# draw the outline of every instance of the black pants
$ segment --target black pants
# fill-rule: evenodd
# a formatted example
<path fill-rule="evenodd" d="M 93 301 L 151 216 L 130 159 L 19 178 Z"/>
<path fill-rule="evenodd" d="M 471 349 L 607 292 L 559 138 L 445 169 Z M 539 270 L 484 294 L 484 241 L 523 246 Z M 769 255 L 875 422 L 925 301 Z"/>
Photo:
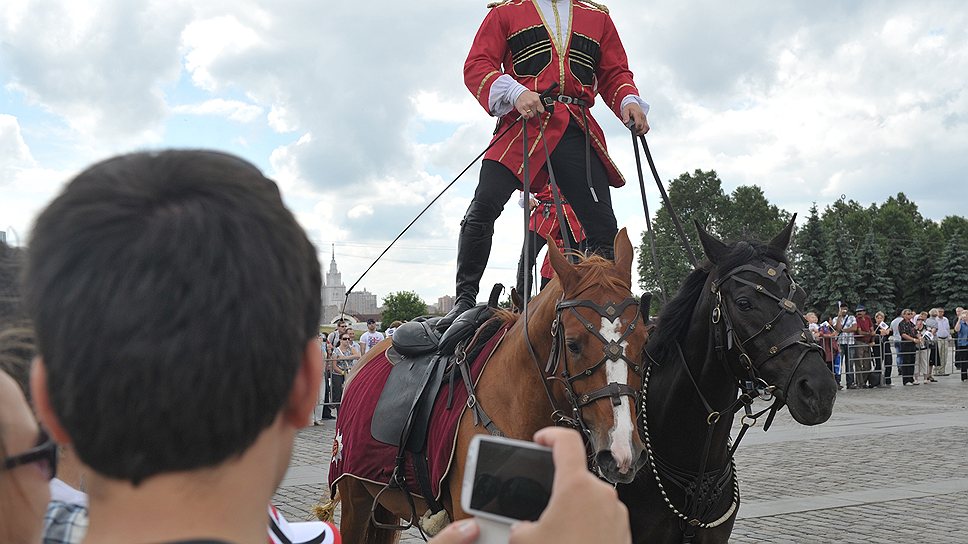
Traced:
<path fill-rule="evenodd" d="M 963 381 L 968 380 L 968 346 L 956 346 L 955 359 L 956 365 L 961 371 L 961 378 Z"/>
<path fill-rule="evenodd" d="M 593 149 L 591 153 L 591 165 L 592 181 L 599 201 L 595 203 L 587 184 L 585 161 L 585 137 L 583 131 L 572 120 L 558 145 L 550 152 L 551 164 L 561 193 L 571 205 L 584 229 L 588 250 L 611 258 L 617 223 L 612 207 L 607 174 L 601 160 Z M 464 217 L 464 228 L 473 226 L 484 232 L 493 232 L 493 224 L 500 215 L 514 191 L 522 189 L 522 183 L 508 168 L 496 161 L 484 160 L 481 167 L 480 180 L 471 203 Z M 540 143 L 535 149 L 535 153 L 544 153 Z M 529 134 L 531 142 L 539 135 Z"/>
<path fill-rule="evenodd" d="M 896 355 L 897 365 L 902 378 L 902 383 L 914 383 L 914 375 L 916 358 L 915 345 L 911 342 L 902 342 L 900 351 Z"/>
<path fill-rule="evenodd" d="M 334 371 L 332 374 L 330 383 L 332 387 L 331 402 L 336 403 L 340 403 L 342 399 L 343 387 L 345 380 L 345 376 Z M 336 406 L 337 411 L 340 409 Z"/>

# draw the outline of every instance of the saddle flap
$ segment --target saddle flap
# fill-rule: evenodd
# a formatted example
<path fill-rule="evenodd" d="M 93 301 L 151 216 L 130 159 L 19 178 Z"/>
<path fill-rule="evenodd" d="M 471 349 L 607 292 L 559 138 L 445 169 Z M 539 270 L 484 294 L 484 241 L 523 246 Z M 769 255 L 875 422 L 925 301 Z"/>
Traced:
<path fill-rule="evenodd" d="M 426 422 L 421 420 L 420 415 L 426 414 L 429 421 L 429 408 L 425 409 L 423 405 L 428 404 L 432 405 L 439 389 L 443 373 L 437 368 L 447 363 L 432 353 L 427 353 L 417 356 L 401 356 L 394 365 L 382 390 L 371 421 L 371 435 L 377 441 L 399 447 L 401 440 L 406 440 L 408 448 L 417 441 L 422 447 L 426 434 Z M 403 436 L 409 424 L 409 436 Z"/>

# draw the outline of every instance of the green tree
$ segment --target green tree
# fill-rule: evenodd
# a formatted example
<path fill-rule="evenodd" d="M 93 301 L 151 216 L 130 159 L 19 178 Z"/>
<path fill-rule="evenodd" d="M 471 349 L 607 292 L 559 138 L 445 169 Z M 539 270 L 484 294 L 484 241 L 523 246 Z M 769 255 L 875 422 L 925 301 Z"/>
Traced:
<path fill-rule="evenodd" d="M 383 323 L 390 323 L 396 320 L 404 321 L 412 319 L 426 313 L 426 305 L 422 299 L 413 291 L 401 291 L 388 294 L 383 300 L 383 306 L 384 308 L 381 319 Z"/>
<path fill-rule="evenodd" d="M 861 245 L 858 255 L 857 289 L 859 298 L 858 302 L 865 304 L 869 314 L 873 315 L 876 311 L 883 311 L 887 315 L 891 315 L 895 310 L 893 285 L 888 281 L 884 273 L 886 267 L 882 252 L 875 233 L 871 231 L 865 238 Z"/>
<path fill-rule="evenodd" d="M 937 270 L 932 277 L 932 286 L 935 297 L 934 301 L 936 305 L 947 308 L 968 307 L 968 247 L 964 244 L 965 237 L 950 236 L 938 262 Z"/>
<path fill-rule="evenodd" d="M 823 299 L 834 305 L 838 301 L 845 303 L 856 303 L 858 299 L 856 269 L 857 271 L 857 261 L 853 248 L 846 243 L 835 240 L 827 244 L 825 259 L 825 266 L 827 273 L 822 284 Z"/>
<path fill-rule="evenodd" d="M 685 173 L 668 183 L 669 198 L 678 215 L 695 254 L 698 258 L 702 259 L 702 251 L 693 227 L 693 221 L 697 220 L 713 233 L 717 233 L 717 224 L 728 201 L 722 189 L 722 183 L 715 171 L 704 171 L 697 169 L 691 174 Z M 692 268 L 687 255 L 680 241 L 671 217 L 664 206 L 660 206 L 652 223 L 655 230 L 659 270 L 657 275 L 652 262 L 648 233 L 644 233 L 638 262 L 639 284 L 645 290 L 656 294 L 655 301 L 661 298 L 660 292 L 664 288 L 667 299 L 674 296 L 682 282 Z"/>
<path fill-rule="evenodd" d="M 810 207 L 810 213 L 804 226 L 796 235 L 792 255 L 796 261 L 795 276 L 798 283 L 803 287 L 807 294 L 806 308 L 821 311 L 827 303 L 823 295 L 823 283 L 826 276 L 826 268 L 825 249 L 827 245 L 826 238 L 820 220 L 816 203 Z"/>
<path fill-rule="evenodd" d="M 768 201 L 760 187 L 753 185 L 737 187 L 725 202 L 717 222 L 719 235 L 722 239 L 734 241 L 751 239 L 763 241 L 767 241 L 781 231 L 790 217 L 789 213 L 780 209 Z"/>
<path fill-rule="evenodd" d="M 940 225 L 944 240 L 949 240 L 953 237 L 956 237 L 964 243 L 968 243 L 968 219 L 958 216 L 946 216 Z"/>
<path fill-rule="evenodd" d="M 899 192 L 896 196 L 889 197 L 879 208 L 873 222 L 873 227 L 880 237 L 885 259 L 884 273 L 887 280 L 895 289 L 893 310 L 914 304 L 912 296 L 919 280 L 918 272 L 913 265 L 912 258 L 920 249 L 914 247 L 917 243 L 917 235 L 924 227 L 925 221 L 914 202 L 909 200 L 903 192 Z"/>

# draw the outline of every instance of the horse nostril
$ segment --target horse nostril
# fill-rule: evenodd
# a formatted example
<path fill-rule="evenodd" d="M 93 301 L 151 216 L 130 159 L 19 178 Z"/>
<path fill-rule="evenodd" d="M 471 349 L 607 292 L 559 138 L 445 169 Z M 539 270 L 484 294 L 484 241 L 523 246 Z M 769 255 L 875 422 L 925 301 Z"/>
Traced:
<path fill-rule="evenodd" d="M 611 469 L 616 467 L 616 462 L 610 450 L 601 450 L 596 455 L 596 462 L 602 470 L 606 470 Z"/>
<path fill-rule="evenodd" d="M 808 378 L 801 378 L 797 383 L 798 392 L 802 398 L 812 398 L 816 396 L 816 393 L 814 389 L 810 384 Z"/>

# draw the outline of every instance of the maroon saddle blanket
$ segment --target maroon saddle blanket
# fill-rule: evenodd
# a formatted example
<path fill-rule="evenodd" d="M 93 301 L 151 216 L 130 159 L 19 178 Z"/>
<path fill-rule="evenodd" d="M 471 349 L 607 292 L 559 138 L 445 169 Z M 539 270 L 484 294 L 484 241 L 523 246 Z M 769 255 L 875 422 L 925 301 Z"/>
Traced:
<path fill-rule="evenodd" d="M 375 440 L 371 434 L 371 420 L 385 383 L 393 366 L 383 351 L 360 369 L 345 391 L 339 408 L 329 474 L 330 493 L 335 493 L 335 486 L 341 478 L 348 476 L 382 485 L 388 483 L 394 469 L 398 447 Z M 449 472 L 455 451 L 458 425 L 465 411 L 468 394 L 465 386 L 459 383 L 454 386 L 452 403 L 448 409 L 449 388 L 445 383 L 435 399 L 428 431 L 426 452 L 431 480 L 431 487 L 436 499 L 440 498 L 442 485 Z M 505 325 L 489 340 L 470 366 L 471 377 L 476 384 L 489 358 L 503 339 L 509 327 Z M 414 495 L 422 496 L 416 488 L 416 475 L 411 455 L 408 451 L 404 475 Z"/>

